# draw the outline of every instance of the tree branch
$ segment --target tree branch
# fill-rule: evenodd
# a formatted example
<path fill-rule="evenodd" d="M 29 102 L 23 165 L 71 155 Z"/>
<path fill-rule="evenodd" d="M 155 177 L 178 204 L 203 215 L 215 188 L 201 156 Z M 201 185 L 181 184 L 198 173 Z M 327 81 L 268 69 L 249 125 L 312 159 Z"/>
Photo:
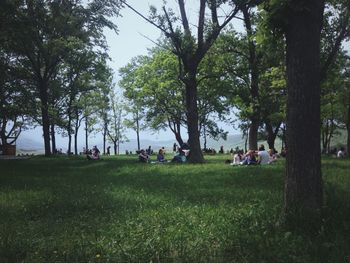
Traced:
<path fill-rule="evenodd" d="M 143 15 L 143 14 L 138 11 L 130 5 L 125 2 L 127 1 L 121 0 L 121 3 L 124 4 L 130 9 L 145 20 L 149 23 L 151 24 L 160 30 L 168 37 L 170 36 L 169 32 L 168 32 L 163 28 L 162 27 L 151 20 Z"/>
<path fill-rule="evenodd" d="M 200 7 L 198 23 L 198 49 L 202 49 L 202 48 L 204 41 L 204 26 L 205 12 L 205 8 L 206 0 L 201 0 L 200 3 Z"/>
<path fill-rule="evenodd" d="M 190 30 L 185 8 L 184 0 L 178 0 L 182 22 L 185 32 L 189 32 Z M 202 3 L 203 0 L 201 0 Z"/>

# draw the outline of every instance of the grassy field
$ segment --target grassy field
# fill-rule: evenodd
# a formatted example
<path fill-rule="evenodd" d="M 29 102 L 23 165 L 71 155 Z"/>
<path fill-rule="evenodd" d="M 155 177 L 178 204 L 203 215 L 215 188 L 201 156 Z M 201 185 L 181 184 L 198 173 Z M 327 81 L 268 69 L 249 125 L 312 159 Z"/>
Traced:
<path fill-rule="evenodd" d="M 27 160 L 0 160 L 0 262 L 278 262 L 350 262 L 350 160 L 323 159 L 323 174 L 325 190 L 325 203 L 322 228 L 316 235 L 305 231 L 290 232 L 276 226 L 282 209 L 284 166 L 283 159 L 274 165 L 263 167 L 234 167 L 223 164 L 227 156 L 206 157 L 208 163 L 201 165 L 162 165 L 137 163 L 135 156 L 106 157 L 99 161 L 93 162 L 77 157 L 34 158 Z"/>

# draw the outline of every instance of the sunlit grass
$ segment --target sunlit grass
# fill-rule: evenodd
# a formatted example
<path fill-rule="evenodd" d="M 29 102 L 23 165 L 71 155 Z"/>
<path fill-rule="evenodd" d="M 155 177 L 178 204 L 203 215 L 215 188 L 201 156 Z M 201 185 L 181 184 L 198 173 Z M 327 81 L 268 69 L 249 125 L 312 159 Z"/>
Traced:
<path fill-rule="evenodd" d="M 323 176 L 325 184 L 325 199 L 324 224 L 320 232 L 315 236 L 299 233 L 291 233 L 275 226 L 283 206 L 284 162 L 264 167 L 232 167 L 223 163 L 229 156 L 206 156 L 207 163 L 201 165 L 157 164 L 140 164 L 134 156 L 104 157 L 101 161 L 91 162 L 79 157 L 33 158 L 29 160 L 0 161 L 0 262 L 278 262 L 350 262 L 350 172 L 350 161 L 328 159 L 323 161 Z"/>

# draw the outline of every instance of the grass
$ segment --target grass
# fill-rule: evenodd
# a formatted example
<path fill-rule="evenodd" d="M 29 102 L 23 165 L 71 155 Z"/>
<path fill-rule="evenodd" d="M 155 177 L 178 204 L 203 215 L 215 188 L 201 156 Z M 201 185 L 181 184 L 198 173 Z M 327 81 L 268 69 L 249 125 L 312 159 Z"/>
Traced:
<path fill-rule="evenodd" d="M 0 262 L 350 262 L 350 160 L 325 159 L 322 164 L 325 189 L 325 207 L 323 213 L 323 225 L 318 234 L 311 235 L 306 232 L 290 232 L 276 226 L 282 209 L 283 195 L 284 164 L 282 160 L 276 164 L 264 167 L 234 167 L 225 165 L 224 161 L 228 156 L 207 157 L 208 163 L 201 165 L 161 165 L 137 163 L 134 156 L 106 157 L 97 162 L 90 162 L 78 157 L 33 158 L 28 160 L 0 160 Z"/>

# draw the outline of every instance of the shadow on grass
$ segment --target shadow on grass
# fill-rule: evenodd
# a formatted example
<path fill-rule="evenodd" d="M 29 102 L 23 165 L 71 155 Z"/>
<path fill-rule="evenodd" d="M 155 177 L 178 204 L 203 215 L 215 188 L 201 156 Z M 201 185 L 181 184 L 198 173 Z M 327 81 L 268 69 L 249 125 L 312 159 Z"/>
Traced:
<path fill-rule="evenodd" d="M 304 255 L 309 251 L 298 252 L 304 245 L 315 251 L 339 254 L 339 258 L 346 258 L 349 237 L 341 232 L 349 229 L 349 215 L 342 206 L 337 206 L 340 199 L 346 196 L 346 192 L 339 195 L 331 192 L 338 192 L 337 184 L 331 184 L 327 191 L 329 209 L 325 217 L 327 221 L 324 232 L 320 234 L 319 246 L 315 250 L 310 243 L 305 245 L 306 238 L 276 232 L 268 227 L 282 203 L 283 181 L 283 168 L 280 164 L 268 167 L 231 167 L 211 160 L 210 164 L 198 165 L 153 165 L 141 164 L 132 158 L 120 158 L 106 157 L 99 161 L 88 161 L 80 157 L 74 158 L 61 157 L 48 159 L 40 158 L 0 163 L 4 172 L 0 176 L 0 223 L 0 256 L 8 262 L 19 262 L 27 258 L 34 262 L 53 262 L 57 261 L 74 262 L 98 261 L 97 256 L 103 254 L 111 255 L 111 261 L 125 262 L 156 261 L 194 261 L 221 261 L 225 258 L 241 261 L 252 262 L 262 256 L 268 262 L 277 261 L 293 262 L 293 256 Z M 296 247 L 286 249 L 292 242 Z M 266 252 L 269 247 L 273 247 L 270 254 Z M 339 247 L 339 242 L 345 243 Z M 327 248 L 322 247 L 326 242 Z M 323 259 L 330 259 L 329 255 Z"/>

